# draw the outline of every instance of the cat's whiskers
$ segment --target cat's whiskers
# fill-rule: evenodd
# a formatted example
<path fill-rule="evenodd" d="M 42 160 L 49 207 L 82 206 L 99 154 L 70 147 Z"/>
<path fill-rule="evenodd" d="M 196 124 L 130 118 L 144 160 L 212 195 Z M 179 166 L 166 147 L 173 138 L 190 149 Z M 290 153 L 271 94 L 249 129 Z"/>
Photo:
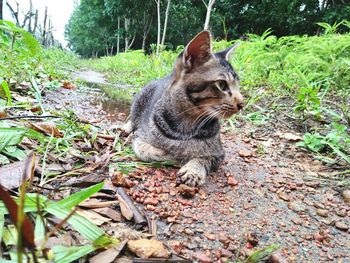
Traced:
<path fill-rule="evenodd" d="M 222 112 L 222 110 L 220 109 L 218 110 L 214 108 L 213 110 L 214 110 L 213 112 L 209 113 L 209 115 L 201 121 L 198 125 L 199 129 L 200 128 L 208 122 L 210 121 L 221 114 Z"/>

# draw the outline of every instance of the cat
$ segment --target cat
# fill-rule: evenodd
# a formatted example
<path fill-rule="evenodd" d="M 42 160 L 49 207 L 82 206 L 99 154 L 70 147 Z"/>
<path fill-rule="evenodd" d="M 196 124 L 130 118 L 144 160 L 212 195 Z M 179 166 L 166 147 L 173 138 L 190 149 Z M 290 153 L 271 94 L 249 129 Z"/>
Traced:
<path fill-rule="evenodd" d="M 177 174 L 177 183 L 194 187 L 203 185 L 209 172 L 217 170 L 224 157 L 224 153 L 220 139 L 220 119 L 227 118 L 236 113 L 243 107 L 243 98 L 239 90 L 239 78 L 228 61 L 229 56 L 235 48 L 234 46 L 217 53 L 212 53 L 211 35 L 209 31 L 202 31 L 189 42 L 182 53 L 176 59 L 173 71 L 170 75 L 158 80 L 153 81 L 144 87 L 135 98 L 131 107 L 131 131 L 133 132 L 132 147 L 137 157 L 143 161 L 161 161 L 172 160 L 182 165 Z"/>

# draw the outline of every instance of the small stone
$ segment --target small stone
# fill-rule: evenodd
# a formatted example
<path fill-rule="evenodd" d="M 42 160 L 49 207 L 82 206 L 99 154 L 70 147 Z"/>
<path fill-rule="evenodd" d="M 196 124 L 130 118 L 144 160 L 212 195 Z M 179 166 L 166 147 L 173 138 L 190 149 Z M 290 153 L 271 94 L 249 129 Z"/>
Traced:
<path fill-rule="evenodd" d="M 187 228 L 183 231 L 188 235 L 194 235 L 194 233 L 191 229 Z"/>
<path fill-rule="evenodd" d="M 269 258 L 269 262 L 274 263 L 287 263 L 287 261 L 285 257 L 283 256 L 282 255 L 280 252 L 276 252 L 272 254 Z"/>
<path fill-rule="evenodd" d="M 301 218 L 292 218 L 291 220 L 294 224 L 301 225 L 302 225 L 303 221 Z"/>
<path fill-rule="evenodd" d="M 314 182 L 310 181 L 312 182 L 305 182 L 304 184 L 309 187 L 313 188 L 317 188 L 318 187 L 320 183 L 318 182 Z"/>
<path fill-rule="evenodd" d="M 192 198 L 194 195 L 195 197 L 196 189 L 195 187 L 191 187 L 184 184 L 182 184 L 178 186 L 178 191 L 183 197 L 188 198 Z"/>
<path fill-rule="evenodd" d="M 199 261 L 201 263 L 211 263 L 212 261 L 207 255 L 202 252 L 197 252 L 192 255 L 193 259 L 195 259 Z"/>
<path fill-rule="evenodd" d="M 343 191 L 342 192 L 342 196 L 344 200 L 345 203 L 350 203 L 350 190 L 345 190 Z"/>
<path fill-rule="evenodd" d="M 211 240 L 215 240 L 215 235 L 214 234 L 206 233 L 204 235 L 207 239 Z"/>
<path fill-rule="evenodd" d="M 321 242 L 327 237 L 322 235 L 319 233 L 320 232 L 314 234 L 314 239 L 319 242 Z"/>
<path fill-rule="evenodd" d="M 234 186 L 238 185 L 238 181 L 234 178 L 231 176 L 229 176 L 227 180 L 227 182 L 230 186 Z"/>
<path fill-rule="evenodd" d="M 322 217 L 328 217 L 328 211 L 324 209 L 317 209 L 316 214 Z"/>
<path fill-rule="evenodd" d="M 224 248 L 220 249 L 221 255 L 222 256 L 226 257 L 231 258 L 234 256 L 232 252 L 226 249 L 222 249 Z"/>
<path fill-rule="evenodd" d="M 295 212 L 299 213 L 300 212 L 304 212 L 306 209 L 305 205 L 302 202 L 298 201 L 292 201 L 288 203 L 288 208 L 294 211 Z"/>
<path fill-rule="evenodd" d="M 154 198 L 149 197 L 145 198 L 145 199 L 143 203 L 146 205 L 157 205 L 159 201 L 159 200 Z"/>
<path fill-rule="evenodd" d="M 283 200 L 286 201 L 290 201 L 290 199 L 289 195 L 284 192 L 280 192 L 279 194 L 278 192 L 278 197 Z"/>
<path fill-rule="evenodd" d="M 250 157 L 252 156 L 252 152 L 246 149 L 242 149 L 238 151 L 239 156 L 245 158 Z"/>
<path fill-rule="evenodd" d="M 247 241 L 253 246 L 256 246 L 258 244 L 258 240 L 256 234 L 254 233 L 248 233 L 247 237 Z"/>
<path fill-rule="evenodd" d="M 335 227 L 340 230 L 345 231 L 346 231 L 350 228 L 349 227 L 345 222 L 341 221 L 337 221 L 336 223 L 335 221 Z"/>
<path fill-rule="evenodd" d="M 336 214 L 341 217 L 345 217 L 346 215 L 346 210 L 344 209 L 340 209 L 342 210 L 336 210 Z"/>

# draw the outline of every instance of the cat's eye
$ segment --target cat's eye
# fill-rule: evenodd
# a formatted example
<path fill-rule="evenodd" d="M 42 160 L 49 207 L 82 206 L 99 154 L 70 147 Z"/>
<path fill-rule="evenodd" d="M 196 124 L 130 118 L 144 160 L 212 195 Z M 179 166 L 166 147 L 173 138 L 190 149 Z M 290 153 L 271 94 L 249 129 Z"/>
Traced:
<path fill-rule="evenodd" d="M 229 89 L 229 87 L 226 81 L 222 80 L 221 80 L 217 82 L 217 84 L 220 90 L 223 91 L 228 91 Z"/>

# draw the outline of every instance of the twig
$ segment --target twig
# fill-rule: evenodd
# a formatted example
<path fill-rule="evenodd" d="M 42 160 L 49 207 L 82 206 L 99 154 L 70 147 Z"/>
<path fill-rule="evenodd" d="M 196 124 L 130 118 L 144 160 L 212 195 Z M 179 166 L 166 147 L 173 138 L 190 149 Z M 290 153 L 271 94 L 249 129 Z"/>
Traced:
<path fill-rule="evenodd" d="M 21 116 L 12 116 L 8 117 L 0 118 L 0 122 L 2 120 L 21 119 L 34 119 L 51 118 L 61 118 L 63 117 L 52 115 L 32 115 L 34 116 L 27 115 L 23 115 Z"/>
<path fill-rule="evenodd" d="M 122 198 L 128 206 L 133 213 L 133 219 L 136 225 L 136 228 L 140 229 L 146 226 L 147 226 L 147 222 L 146 218 L 142 215 L 140 211 L 135 205 L 132 199 L 131 198 L 125 191 L 122 187 L 117 187 L 117 192 L 120 198 Z"/>
<path fill-rule="evenodd" d="M 12 116 L 8 117 L 0 118 L 0 121 L 4 120 L 21 119 L 36 119 L 53 118 L 60 118 L 62 119 L 64 117 L 52 115 L 31 115 L 33 116 L 27 115 L 23 115 L 21 116 Z M 81 123 L 86 124 L 91 124 L 90 122 L 82 120 L 77 120 L 75 121 Z M 93 125 L 97 127 L 99 126 L 95 125 Z"/>

